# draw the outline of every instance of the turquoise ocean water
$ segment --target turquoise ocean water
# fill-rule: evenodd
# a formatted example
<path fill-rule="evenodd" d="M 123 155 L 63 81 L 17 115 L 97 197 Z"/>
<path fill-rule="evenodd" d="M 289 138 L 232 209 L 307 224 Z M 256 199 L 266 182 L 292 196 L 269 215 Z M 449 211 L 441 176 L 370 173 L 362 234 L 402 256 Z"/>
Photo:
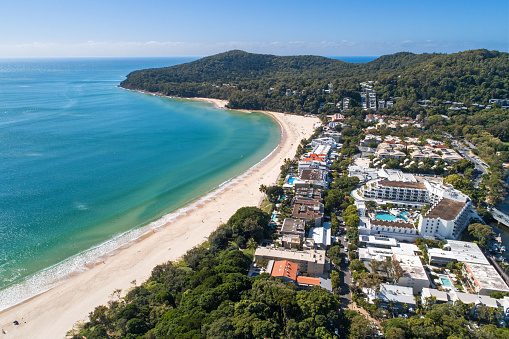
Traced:
<path fill-rule="evenodd" d="M 151 227 L 157 227 L 159 218 L 170 220 L 182 212 L 180 208 L 250 168 L 270 153 L 280 141 L 280 127 L 269 116 L 256 113 L 245 113 L 216 109 L 210 104 L 186 100 L 162 98 L 121 89 L 117 87 L 127 73 L 139 69 L 166 66 L 194 60 L 190 58 L 88 58 L 84 59 L 52 59 L 0 60 L 0 310 L 7 308 L 49 288 L 70 274 L 84 270 L 85 264 L 90 264 L 140 236 Z"/>

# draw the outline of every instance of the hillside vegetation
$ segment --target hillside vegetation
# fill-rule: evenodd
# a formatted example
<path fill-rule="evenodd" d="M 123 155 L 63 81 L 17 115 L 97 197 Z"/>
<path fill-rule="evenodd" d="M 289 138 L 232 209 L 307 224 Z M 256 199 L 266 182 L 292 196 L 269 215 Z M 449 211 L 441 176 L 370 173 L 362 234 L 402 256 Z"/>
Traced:
<path fill-rule="evenodd" d="M 497 51 L 475 50 L 451 54 L 415 54 L 404 52 L 384 56 L 367 63 L 354 64 L 317 56 L 279 56 L 255 54 L 235 50 L 199 59 L 193 62 L 165 68 L 143 70 L 132 72 L 121 85 L 124 88 L 157 92 L 165 95 L 183 97 L 205 97 L 229 100 L 229 108 L 262 109 L 302 114 L 319 112 L 320 106 L 327 102 L 335 103 L 345 96 L 353 98 L 352 105 L 359 101 L 360 82 L 369 80 L 378 82 L 375 87 L 379 98 L 401 97 L 398 104 L 411 106 L 416 100 L 427 99 L 485 103 L 492 98 L 509 98 L 509 54 Z M 323 92 L 329 88 L 332 84 L 333 93 Z M 288 88 L 292 94 L 286 95 Z"/>

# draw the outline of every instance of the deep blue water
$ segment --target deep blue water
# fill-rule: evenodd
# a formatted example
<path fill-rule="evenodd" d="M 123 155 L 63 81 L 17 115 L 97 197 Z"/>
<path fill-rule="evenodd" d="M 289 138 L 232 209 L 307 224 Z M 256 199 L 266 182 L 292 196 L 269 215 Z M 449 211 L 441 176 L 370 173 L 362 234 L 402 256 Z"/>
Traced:
<path fill-rule="evenodd" d="M 0 60 L 0 310 L 29 297 L 68 273 L 82 269 L 85 264 L 142 234 L 139 227 L 177 209 L 248 169 L 272 151 L 280 140 L 279 126 L 268 116 L 256 113 L 245 113 L 216 109 L 210 104 L 186 100 L 162 98 L 125 90 L 117 87 L 129 72 L 139 69 L 167 66 L 193 60 L 188 58 L 87 58 L 83 59 L 48 59 Z"/>

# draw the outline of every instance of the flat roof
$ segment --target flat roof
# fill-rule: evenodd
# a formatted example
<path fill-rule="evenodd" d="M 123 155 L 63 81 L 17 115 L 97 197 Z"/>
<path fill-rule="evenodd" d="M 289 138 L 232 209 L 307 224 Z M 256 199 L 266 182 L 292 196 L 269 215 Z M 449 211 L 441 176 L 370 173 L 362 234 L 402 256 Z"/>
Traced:
<path fill-rule="evenodd" d="M 493 266 L 489 265 L 472 263 L 465 263 L 467 269 L 472 275 L 480 288 L 490 290 L 504 292 L 509 292 L 509 288 Z"/>
<path fill-rule="evenodd" d="M 296 218 L 309 219 L 317 219 L 323 217 L 323 212 L 320 210 L 323 208 L 323 204 L 317 201 L 309 200 L 297 199 L 295 203 L 293 208 L 292 217 Z"/>
<path fill-rule="evenodd" d="M 405 228 L 414 229 L 415 227 L 413 224 L 404 222 L 390 221 L 386 221 L 375 219 L 370 219 L 370 224 L 373 225 L 379 226 L 390 227 Z"/>
<path fill-rule="evenodd" d="M 403 271 L 403 275 L 410 278 L 414 280 L 424 280 L 429 281 L 426 273 L 422 263 L 418 256 L 414 256 L 398 254 L 393 254 L 394 259 L 398 261 Z"/>
<path fill-rule="evenodd" d="M 431 260 L 432 257 L 443 258 L 449 259 L 453 260 L 456 259 L 456 255 L 451 251 L 445 251 L 439 248 L 429 248 L 428 250 L 428 254 Z"/>
<path fill-rule="evenodd" d="M 382 180 L 378 182 L 380 183 L 379 184 L 386 187 L 407 188 L 416 189 L 420 189 L 424 190 L 426 189 L 425 185 L 419 182 L 412 182 L 396 181 Z"/>
<path fill-rule="evenodd" d="M 393 253 L 391 249 L 388 249 L 376 247 L 367 247 L 365 248 L 360 248 L 358 249 L 359 255 L 359 259 L 367 261 L 373 261 L 371 260 L 381 261 L 388 257 L 392 257 Z"/>
<path fill-rule="evenodd" d="M 422 290 L 421 294 L 422 298 L 428 298 L 435 297 L 437 301 L 448 302 L 449 300 L 449 296 L 447 292 L 441 291 L 437 289 L 433 289 L 425 287 L 426 288 L 422 288 Z"/>
<path fill-rule="evenodd" d="M 411 256 L 415 256 L 416 252 L 420 252 L 420 250 L 417 245 L 400 243 L 398 246 L 391 247 L 391 249 L 394 254 L 398 254 Z"/>
<path fill-rule="evenodd" d="M 330 246 L 331 244 L 331 235 L 332 237 L 330 225 L 329 223 L 329 227 L 325 227 L 326 222 L 325 224 L 324 222 L 324 227 L 314 227 L 309 230 L 309 233 L 308 238 L 313 238 L 314 242 L 317 244 L 322 244 L 325 246 Z"/>
<path fill-rule="evenodd" d="M 284 260 L 294 261 L 295 260 L 300 261 L 315 262 L 321 264 L 325 264 L 325 250 L 313 250 L 303 251 L 287 250 L 283 248 L 258 247 L 255 252 L 255 256 L 265 256 L 277 258 Z"/>
<path fill-rule="evenodd" d="M 322 190 L 314 188 L 295 188 L 295 196 L 298 198 L 302 197 L 311 198 L 317 200 L 321 200 L 322 198 Z"/>
<path fill-rule="evenodd" d="M 468 242 L 454 240 L 447 240 L 447 245 L 456 258 L 457 261 L 465 263 L 474 263 L 488 265 L 490 264 L 476 243 Z"/>
<path fill-rule="evenodd" d="M 448 221 L 454 220 L 464 207 L 467 203 L 445 198 L 444 198 L 431 209 L 428 212 L 424 217 L 427 218 L 431 218 L 435 219 L 440 218 L 444 220 L 450 220 Z"/>
<path fill-rule="evenodd" d="M 380 237 L 369 235 L 359 235 L 359 241 L 367 244 L 371 244 L 389 246 L 397 246 L 398 242 L 395 238 L 387 237 Z"/>
<path fill-rule="evenodd" d="M 283 224 L 281 230 L 282 233 L 302 233 L 302 235 L 305 231 L 305 223 L 304 221 L 299 219 L 285 218 L 283 222 Z"/>
<path fill-rule="evenodd" d="M 305 169 L 301 171 L 300 179 L 305 180 L 319 180 L 317 181 L 325 180 L 327 174 L 325 171 L 313 169 Z"/>
<path fill-rule="evenodd" d="M 414 299 L 413 290 L 411 287 L 407 287 L 395 285 L 381 284 L 379 293 L 377 293 L 377 297 L 381 300 L 385 302 L 405 303 L 409 305 L 415 305 L 416 303 Z"/>

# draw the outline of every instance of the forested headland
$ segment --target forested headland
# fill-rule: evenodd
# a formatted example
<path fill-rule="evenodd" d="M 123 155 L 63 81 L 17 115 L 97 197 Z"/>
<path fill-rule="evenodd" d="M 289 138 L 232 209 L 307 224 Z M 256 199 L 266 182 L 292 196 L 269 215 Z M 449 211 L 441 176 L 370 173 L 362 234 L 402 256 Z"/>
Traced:
<path fill-rule="evenodd" d="M 199 59 L 197 61 L 165 68 L 142 70 L 133 72 L 121 83 L 121 87 L 159 93 L 163 95 L 182 97 L 205 97 L 229 100 L 229 108 L 268 110 L 301 114 L 318 113 L 321 108 L 333 113 L 336 107 L 326 103 L 337 103 L 342 97 L 351 97 L 353 107 L 360 102 L 360 82 L 369 81 L 377 82 L 374 88 L 378 97 L 387 100 L 392 97 L 398 97 L 395 106 L 395 110 L 404 110 L 413 106 L 416 101 L 426 99 L 437 101 L 460 101 L 466 104 L 474 103 L 487 103 L 490 98 L 509 98 L 509 54 L 496 51 L 474 50 L 451 54 L 415 54 L 404 52 L 382 56 L 372 62 L 355 64 L 318 56 L 280 56 L 256 54 L 235 50 Z"/>
<path fill-rule="evenodd" d="M 405 133 L 404 136 L 451 135 L 458 139 L 464 138 L 476 145 L 475 151 L 490 167 L 490 173 L 485 177 L 482 185 L 489 193 L 488 203 L 495 205 L 504 199 L 506 192 L 505 184 L 506 172 L 501 164 L 509 161 L 509 109 L 502 109 L 501 104 L 489 104 L 489 99 L 509 99 L 509 53 L 481 49 L 449 54 L 415 54 L 404 52 L 382 56 L 368 63 L 355 64 L 318 56 L 281 56 L 253 54 L 235 50 L 207 57 L 188 63 L 165 68 L 142 70 L 133 72 L 121 83 L 121 87 L 152 92 L 174 97 L 204 97 L 228 100 L 228 107 L 235 109 L 266 110 L 299 114 L 319 114 L 323 121 L 327 115 L 341 112 L 348 119 L 354 117 L 361 120 L 371 111 L 361 109 L 361 82 L 369 82 L 378 99 L 394 101 L 393 107 L 380 109 L 376 112 L 393 117 L 408 117 L 417 119 L 424 125 L 424 130 L 413 128 L 390 130 L 382 128 L 378 133 L 387 134 Z M 345 111 L 338 103 L 346 97 L 350 98 L 350 108 Z"/>

